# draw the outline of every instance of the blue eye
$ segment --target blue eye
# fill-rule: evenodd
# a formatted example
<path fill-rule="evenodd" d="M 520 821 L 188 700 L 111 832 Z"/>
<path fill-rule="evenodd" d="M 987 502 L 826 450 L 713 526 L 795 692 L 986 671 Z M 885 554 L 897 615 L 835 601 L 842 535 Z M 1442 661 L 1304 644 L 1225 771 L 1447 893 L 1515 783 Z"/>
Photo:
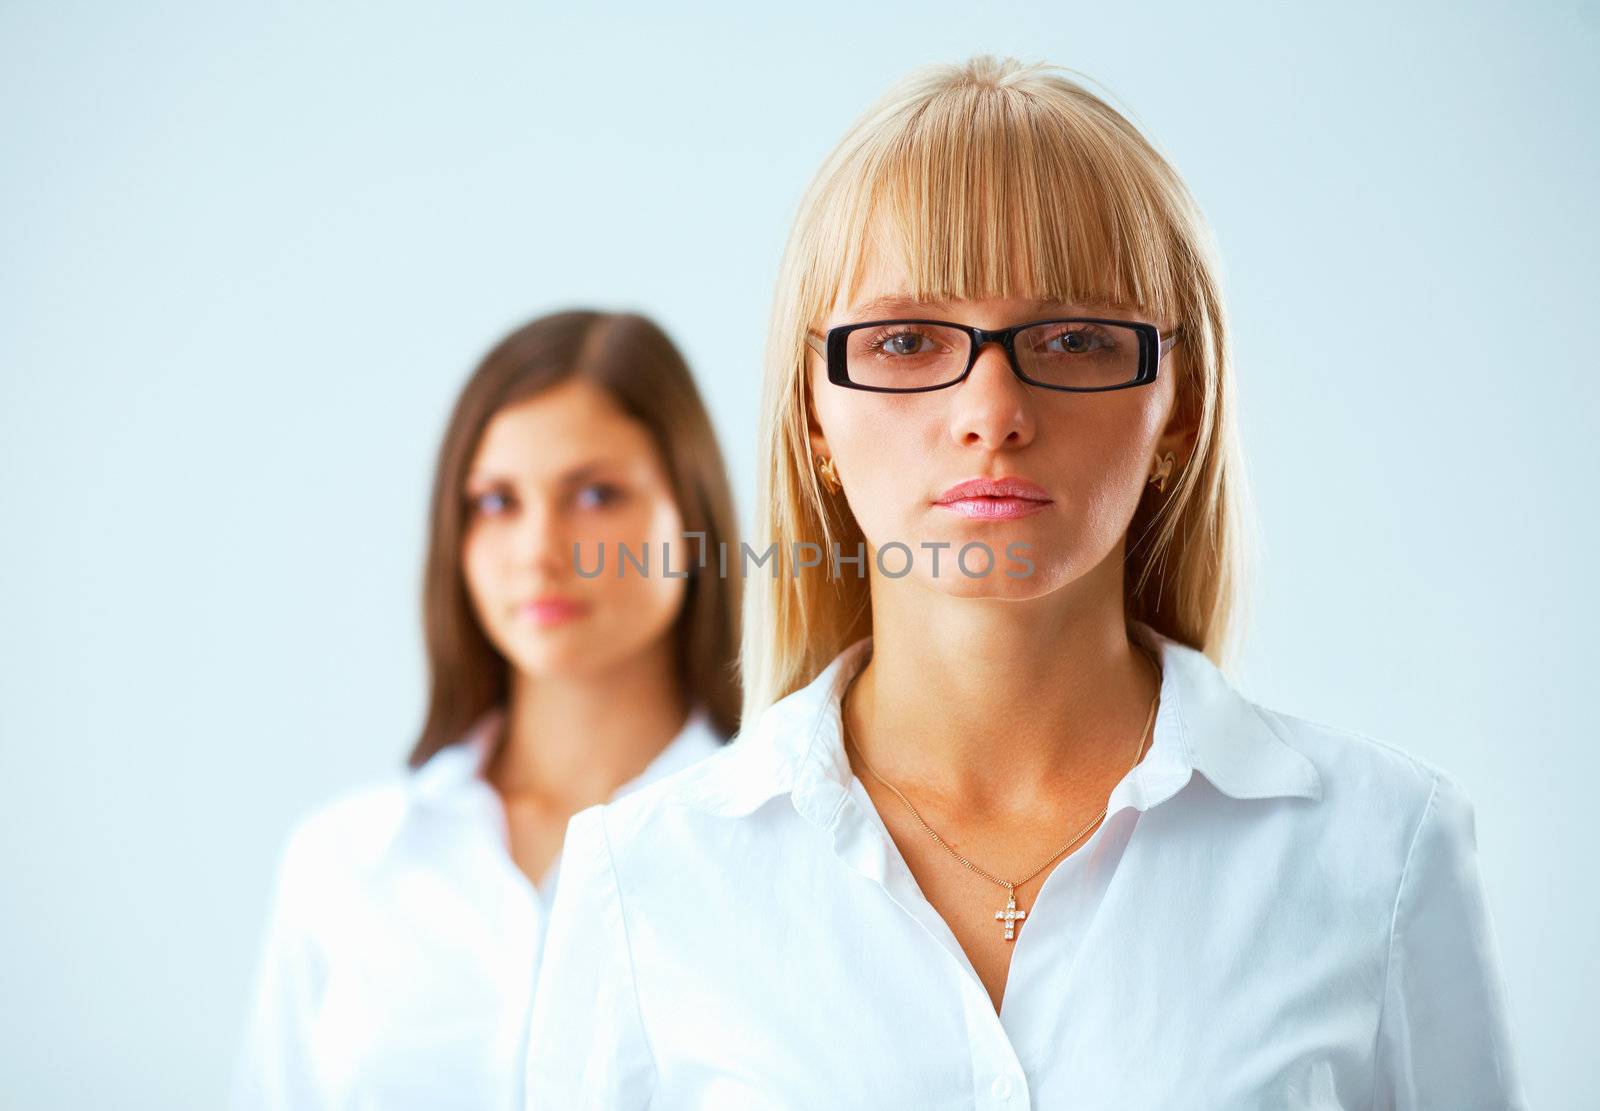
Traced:
<path fill-rule="evenodd" d="M 914 328 L 906 328 L 886 332 L 882 336 L 867 340 L 867 347 L 875 353 L 885 354 L 891 357 L 912 357 L 928 353 L 935 345 L 931 336 L 924 331 L 919 331 Z"/>
<path fill-rule="evenodd" d="M 579 504 L 586 508 L 603 508 L 620 500 L 623 492 L 616 486 L 605 483 L 591 483 L 581 488 L 578 495 Z"/>
<path fill-rule="evenodd" d="M 510 507 L 511 500 L 503 491 L 489 491 L 469 498 L 470 509 L 476 514 L 486 516 L 496 516 L 502 514 Z"/>
<path fill-rule="evenodd" d="M 1113 344 L 1104 330 L 1086 326 L 1081 326 L 1060 331 L 1046 340 L 1042 346 L 1049 355 L 1070 355 L 1087 354 L 1112 348 Z"/>

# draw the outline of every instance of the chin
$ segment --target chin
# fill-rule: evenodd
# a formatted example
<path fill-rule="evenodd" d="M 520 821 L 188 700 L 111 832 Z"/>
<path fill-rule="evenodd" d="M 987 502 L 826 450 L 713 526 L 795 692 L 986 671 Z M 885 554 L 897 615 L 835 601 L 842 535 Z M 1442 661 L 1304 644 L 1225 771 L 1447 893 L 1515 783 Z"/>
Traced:
<path fill-rule="evenodd" d="M 940 553 L 939 574 L 934 578 L 925 566 L 917 578 L 928 588 L 950 597 L 1025 601 L 1047 595 L 1079 577 L 1082 572 L 1078 564 L 1055 553 L 1057 558 L 1049 560 L 1041 558 L 1040 546 L 1036 543 L 1021 552 L 1018 558 L 1007 558 L 1005 544 L 1017 541 L 1013 538 L 1009 541 L 986 541 L 995 552 L 995 560 L 988 573 L 974 577 L 963 574 L 953 557 L 959 545 Z M 975 571 L 984 566 L 981 553 L 975 551 L 969 555 L 968 567 Z"/>
<path fill-rule="evenodd" d="M 928 578 L 923 580 L 928 587 L 950 597 L 1015 601 L 1024 601 L 1049 593 L 1051 587 L 1045 585 L 1036 567 L 1034 575 L 1023 578 L 1006 578 L 1001 570 L 981 578 L 968 578 L 959 574 L 953 577 Z"/>
<path fill-rule="evenodd" d="M 604 661 L 606 654 L 591 636 L 580 635 L 576 629 L 557 628 L 537 630 L 521 629 L 501 651 L 517 670 L 527 675 L 576 675 L 585 673 Z"/>

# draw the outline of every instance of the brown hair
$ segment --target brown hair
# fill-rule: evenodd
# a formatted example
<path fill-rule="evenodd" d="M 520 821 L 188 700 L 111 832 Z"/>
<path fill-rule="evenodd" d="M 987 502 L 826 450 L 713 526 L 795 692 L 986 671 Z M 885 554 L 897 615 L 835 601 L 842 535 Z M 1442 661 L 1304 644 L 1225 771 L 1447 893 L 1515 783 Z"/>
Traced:
<path fill-rule="evenodd" d="M 464 734 L 482 714 L 508 698 L 508 663 L 486 636 L 471 606 L 460 558 L 468 517 L 463 484 L 485 429 L 498 411 L 575 377 L 604 389 L 623 411 L 649 429 L 661 455 L 686 531 L 705 533 L 705 562 L 712 567 L 721 543 L 737 549 L 736 514 L 715 433 L 686 362 L 663 330 L 642 315 L 573 309 L 537 318 L 508 335 L 483 358 L 458 397 L 439 451 L 431 499 L 429 540 L 423 586 L 423 621 L 431 685 L 425 723 L 407 761 L 414 769 Z M 692 568 L 687 593 L 674 630 L 679 676 L 692 704 L 702 707 L 724 740 L 736 730 L 740 703 L 737 669 L 739 624 L 737 580 Z"/>

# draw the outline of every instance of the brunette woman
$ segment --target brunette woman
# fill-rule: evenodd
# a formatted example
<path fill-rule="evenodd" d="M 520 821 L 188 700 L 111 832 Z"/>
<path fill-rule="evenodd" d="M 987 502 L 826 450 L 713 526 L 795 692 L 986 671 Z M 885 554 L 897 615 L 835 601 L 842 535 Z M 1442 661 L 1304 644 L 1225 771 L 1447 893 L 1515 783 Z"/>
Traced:
<path fill-rule="evenodd" d="M 640 315 L 573 310 L 543 317 L 511 333 L 485 357 L 460 395 L 440 449 L 433 491 L 423 603 L 430 686 L 426 717 L 404 773 L 337 799 L 298 823 L 284 849 L 235 1102 L 240 1108 L 504 1108 L 517 1100 L 524 1026 L 567 821 L 585 807 L 618 798 L 720 749 L 737 724 L 737 582 L 702 556 L 736 540 L 732 500 L 712 427 L 685 362 L 660 328 Z"/>

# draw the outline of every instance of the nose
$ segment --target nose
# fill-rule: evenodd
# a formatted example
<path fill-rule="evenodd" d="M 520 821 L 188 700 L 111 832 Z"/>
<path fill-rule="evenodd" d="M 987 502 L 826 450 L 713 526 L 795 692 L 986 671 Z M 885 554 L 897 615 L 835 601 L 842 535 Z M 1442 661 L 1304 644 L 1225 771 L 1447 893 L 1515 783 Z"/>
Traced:
<path fill-rule="evenodd" d="M 518 564 L 533 567 L 546 577 L 557 577 L 565 569 L 571 556 L 563 520 L 558 508 L 548 500 L 530 501 L 515 523 L 512 540 L 512 555 Z"/>
<path fill-rule="evenodd" d="M 1035 421 L 1028 386 L 1014 374 L 1005 350 L 997 341 L 982 346 L 968 377 L 952 389 L 951 434 L 958 444 L 965 447 L 982 447 L 994 450 L 1024 446 L 1034 437 Z"/>

